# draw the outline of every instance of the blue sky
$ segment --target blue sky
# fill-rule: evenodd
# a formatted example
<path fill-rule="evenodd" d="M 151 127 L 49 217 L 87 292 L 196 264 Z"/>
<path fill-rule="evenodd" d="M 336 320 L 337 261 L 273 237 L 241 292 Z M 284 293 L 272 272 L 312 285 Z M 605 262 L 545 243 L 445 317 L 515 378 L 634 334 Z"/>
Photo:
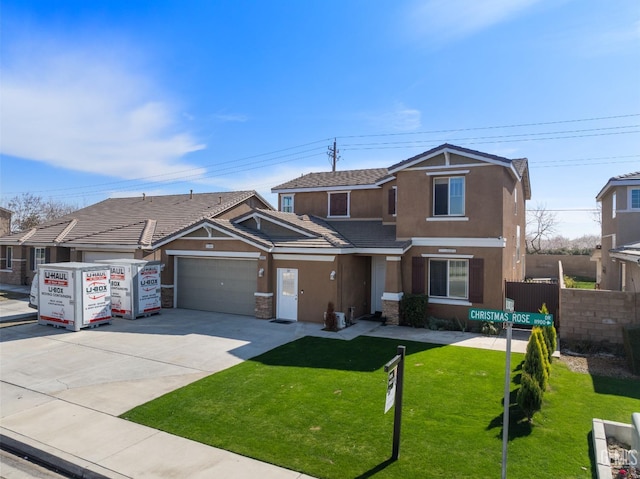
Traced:
<path fill-rule="evenodd" d="M 513 158 L 529 158 L 533 196 L 528 206 L 558 210 L 559 233 L 571 238 L 599 232 L 591 212 L 579 210 L 595 208 L 595 196 L 611 176 L 640 170 L 640 3 L 636 0 L 420 0 L 307 0 L 58 1 L 1 0 L 0 49 L 0 119 L 1 201 L 26 192 L 84 207 L 108 197 L 255 189 L 275 204 L 270 188 L 306 172 L 330 170 L 327 148 L 336 137 L 340 153 L 339 170 L 388 166 L 445 142 Z"/>

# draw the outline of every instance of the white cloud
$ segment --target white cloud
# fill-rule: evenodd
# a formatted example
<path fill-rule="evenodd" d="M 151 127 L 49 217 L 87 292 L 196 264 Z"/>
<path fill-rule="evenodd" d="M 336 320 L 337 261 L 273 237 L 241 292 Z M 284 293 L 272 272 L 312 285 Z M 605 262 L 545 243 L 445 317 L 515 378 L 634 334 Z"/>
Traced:
<path fill-rule="evenodd" d="M 375 114 L 367 114 L 366 118 L 372 126 L 383 131 L 404 132 L 412 132 L 421 129 L 421 114 L 420 110 L 407 107 L 401 103 L 397 103 L 391 111 Z"/>
<path fill-rule="evenodd" d="M 514 17 L 542 0 L 429 0 L 413 3 L 408 15 L 409 31 L 419 37 L 427 37 L 438 43 L 444 42 L 468 36 Z"/>
<path fill-rule="evenodd" d="M 185 154 L 206 148 L 175 123 L 182 116 L 175 112 L 170 102 L 160 97 L 148 80 L 132 71 L 112 53 L 103 56 L 98 52 L 68 51 L 63 55 L 42 51 L 34 53 L 31 46 L 29 57 L 22 56 L 11 62 L 3 59 L 3 79 L 0 89 L 2 100 L 0 119 L 2 138 L 0 153 L 26 159 L 34 160 L 70 170 L 104 174 L 127 179 L 157 175 L 168 175 L 157 178 L 165 180 L 181 176 L 192 166 L 182 160 Z M 187 174 L 194 175 L 205 173 L 202 169 L 195 168 Z"/>

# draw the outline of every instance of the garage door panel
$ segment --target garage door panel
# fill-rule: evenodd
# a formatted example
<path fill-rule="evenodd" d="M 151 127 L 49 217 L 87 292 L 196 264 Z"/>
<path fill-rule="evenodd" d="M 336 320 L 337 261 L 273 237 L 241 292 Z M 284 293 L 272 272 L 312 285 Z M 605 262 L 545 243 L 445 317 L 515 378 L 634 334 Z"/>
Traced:
<path fill-rule="evenodd" d="M 254 294 L 257 284 L 257 262 L 253 260 L 192 258 L 178 258 L 177 285 L 178 290 L 177 299 L 177 306 L 181 308 L 221 312 L 254 316 Z"/>

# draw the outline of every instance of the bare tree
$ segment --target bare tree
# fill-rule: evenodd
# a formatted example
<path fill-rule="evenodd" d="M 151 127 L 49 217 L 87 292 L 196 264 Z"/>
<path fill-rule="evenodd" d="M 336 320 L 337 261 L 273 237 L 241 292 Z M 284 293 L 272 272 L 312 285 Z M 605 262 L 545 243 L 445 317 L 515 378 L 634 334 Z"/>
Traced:
<path fill-rule="evenodd" d="M 597 202 L 595 211 L 592 213 L 592 217 L 593 221 L 597 223 L 601 229 L 602 225 L 602 204 L 601 202 Z"/>
<path fill-rule="evenodd" d="M 547 210 L 546 205 L 538 203 L 535 209 L 527 210 L 527 226 L 526 245 L 527 253 L 531 254 L 539 253 L 542 249 L 542 240 L 550 237 L 555 233 L 557 224 L 557 218 L 556 213 Z"/>
<path fill-rule="evenodd" d="M 78 207 L 49 199 L 50 200 L 46 200 L 31 193 L 24 193 L 10 199 L 7 203 L 6 209 L 12 211 L 11 232 L 24 231 L 33 228 L 39 224 L 65 215 L 75 211 Z"/>

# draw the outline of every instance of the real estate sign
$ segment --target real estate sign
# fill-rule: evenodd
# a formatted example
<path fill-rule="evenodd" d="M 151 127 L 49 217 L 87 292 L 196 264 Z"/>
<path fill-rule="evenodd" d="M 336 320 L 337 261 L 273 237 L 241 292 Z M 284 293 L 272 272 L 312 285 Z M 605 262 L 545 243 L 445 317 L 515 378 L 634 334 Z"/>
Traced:
<path fill-rule="evenodd" d="M 496 310 L 469 308 L 468 319 L 471 320 L 493 322 L 511 322 L 515 324 L 535 326 L 549 326 L 553 325 L 553 315 L 549 314 L 545 314 L 524 312 L 508 312 Z"/>

